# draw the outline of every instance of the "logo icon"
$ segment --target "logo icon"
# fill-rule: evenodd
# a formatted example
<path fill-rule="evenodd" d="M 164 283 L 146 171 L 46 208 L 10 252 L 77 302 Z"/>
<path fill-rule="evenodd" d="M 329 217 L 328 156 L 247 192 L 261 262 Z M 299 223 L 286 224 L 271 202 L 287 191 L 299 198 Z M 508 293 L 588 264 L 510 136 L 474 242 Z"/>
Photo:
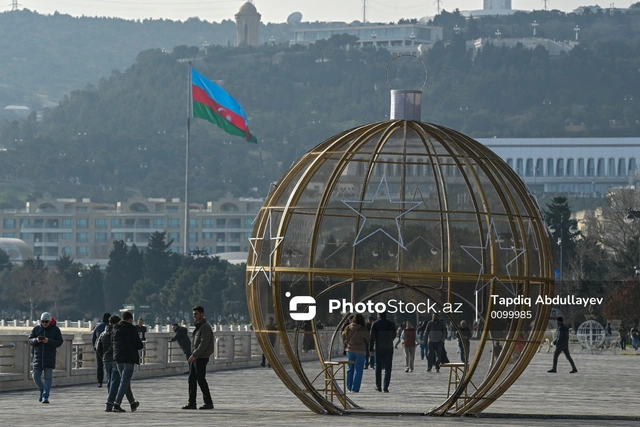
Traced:
<path fill-rule="evenodd" d="M 311 320 L 315 317 L 316 313 L 316 301 L 314 297 L 308 296 L 296 296 L 291 299 L 289 304 L 290 316 L 294 321 L 304 321 Z M 307 311 L 299 311 L 299 306 L 306 306 Z M 288 298 L 292 295 L 289 291 L 284 294 Z"/>

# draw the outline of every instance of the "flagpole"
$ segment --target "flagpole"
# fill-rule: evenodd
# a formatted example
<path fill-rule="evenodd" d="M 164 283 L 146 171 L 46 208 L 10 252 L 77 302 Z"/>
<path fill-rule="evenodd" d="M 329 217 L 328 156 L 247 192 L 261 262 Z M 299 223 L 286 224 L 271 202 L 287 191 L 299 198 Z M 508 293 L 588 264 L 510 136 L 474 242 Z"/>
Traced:
<path fill-rule="evenodd" d="M 185 189 L 184 202 L 185 210 L 184 221 L 183 252 L 184 256 L 189 254 L 188 248 L 189 248 L 188 244 L 189 214 L 188 190 L 189 174 L 189 156 L 190 134 L 190 122 L 192 114 L 192 70 L 191 72 L 192 64 L 189 60 L 188 75 L 188 108 L 186 137 L 185 160 Z"/>

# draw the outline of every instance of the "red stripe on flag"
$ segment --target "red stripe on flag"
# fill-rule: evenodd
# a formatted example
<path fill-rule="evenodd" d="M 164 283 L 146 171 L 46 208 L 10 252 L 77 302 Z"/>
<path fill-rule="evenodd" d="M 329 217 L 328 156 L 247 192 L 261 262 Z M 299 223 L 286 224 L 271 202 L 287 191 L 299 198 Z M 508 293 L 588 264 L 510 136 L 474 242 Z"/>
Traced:
<path fill-rule="evenodd" d="M 192 93 L 193 101 L 203 104 L 211 108 L 215 112 L 241 130 L 248 133 L 249 131 L 244 118 L 234 112 L 229 110 L 212 99 L 203 89 L 196 85 L 192 85 Z"/>

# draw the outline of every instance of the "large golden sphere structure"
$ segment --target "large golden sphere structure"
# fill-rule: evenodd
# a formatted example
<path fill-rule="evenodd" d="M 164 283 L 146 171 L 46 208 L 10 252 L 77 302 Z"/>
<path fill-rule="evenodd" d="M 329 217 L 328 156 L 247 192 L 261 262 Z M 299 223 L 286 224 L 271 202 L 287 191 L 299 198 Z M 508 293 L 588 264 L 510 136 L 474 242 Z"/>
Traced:
<path fill-rule="evenodd" d="M 537 297 L 553 296 L 553 273 L 550 243 L 542 215 L 534 198 L 511 168 L 489 149 L 471 138 L 442 126 L 405 119 L 380 122 L 357 127 L 326 140 L 299 159 L 273 188 L 257 218 L 247 264 L 247 293 L 252 321 L 261 347 L 278 376 L 303 403 L 315 412 L 339 414 L 354 409 L 376 412 L 383 408 L 359 406 L 353 395 L 346 395 L 339 380 L 328 375 L 332 361 L 338 364 L 342 354 L 341 328 L 349 311 L 361 311 L 367 306 L 385 310 L 394 322 L 428 319 L 437 310 L 456 330 L 463 320 L 474 327 L 474 337 L 466 351 L 468 358 L 454 369 L 462 373 L 439 402 L 429 402 L 416 411 L 435 415 L 477 413 L 491 404 L 521 375 L 537 349 L 548 322 L 551 306 L 536 303 Z M 332 340 L 321 340 L 317 322 L 337 326 Z M 302 363 L 302 357 L 317 354 L 317 361 Z M 267 326 L 271 316 L 278 327 Z M 452 361 L 460 357 L 450 351 Z"/>

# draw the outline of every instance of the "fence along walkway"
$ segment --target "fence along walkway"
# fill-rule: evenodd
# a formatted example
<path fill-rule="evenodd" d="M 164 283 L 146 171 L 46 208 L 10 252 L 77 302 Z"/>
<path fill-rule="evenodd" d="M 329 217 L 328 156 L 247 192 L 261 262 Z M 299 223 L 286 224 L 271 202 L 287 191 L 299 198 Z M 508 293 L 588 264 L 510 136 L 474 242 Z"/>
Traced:
<path fill-rule="evenodd" d="M 618 356 L 612 354 L 596 355 L 574 352 L 573 356 L 580 373 L 570 375 L 568 363 L 561 357 L 557 374 L 546 374 L 551 365 L 552 354 L 538 353 L 521 378 L 497 401 L 478 417 L 426 419 L 406 416 L 373 416 L 364 414 L 331 417 L 312 414 L 284 386 L 270 369 L 258 368 L 213 372 L 208 375 L 215 406 L 215 411 L 183 411 L 179 409 L 187 401 L 187 375 L 140 380 L 139 371 L 134 376 L 132 389 L 141 406 L 138 412 L 122 414 L 103 413 L 107 390 L 90 385 L 53 388 L 49 406 L 38 404 L 34 385 L 30 390 L 0 393 L 2 425 L 20 426 L 33 425 L 43 418 L 49 426 L 65 425 L 100 426 L 114 423 L 114 418 L 118 418 L 116 424 L 167 426 L 184 425 L 279 426 L 388 426 L 396 421 L 411 425 L 419 424 L 486 426 L 565 426 L 569 425 L 592 426 L 621 426 L 640 425 L 640 400 L 637 396 L 636 373 L 640 359 L 634 356 L 635 352 L 627 351 Z M 448 376 L 443 369 L 440 374 L 425 372 L 425 362 L 418 359 L 414 373 L 405 373 L 401 353 L 396 352 L 390 394 L 373 391 L 373 371 L 367 369 L 360 394 L 348 395 L 366 410 L 372 408 L 379 411 L 412 412 L 425 405 L 425 386 L 439 393 L 443 392 Z M 304 368 L 314 369 L 318 362 L 308 362 Z"/>

